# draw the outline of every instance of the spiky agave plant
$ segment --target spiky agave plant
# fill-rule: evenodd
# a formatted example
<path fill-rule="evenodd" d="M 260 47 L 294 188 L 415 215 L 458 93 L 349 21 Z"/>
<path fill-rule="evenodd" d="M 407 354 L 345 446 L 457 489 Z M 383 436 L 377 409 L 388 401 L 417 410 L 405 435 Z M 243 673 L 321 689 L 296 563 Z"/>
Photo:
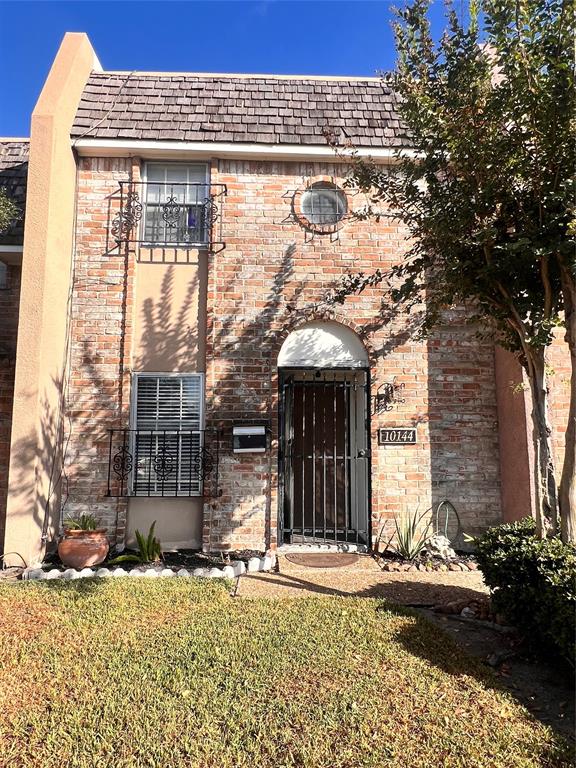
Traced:
<path fill-rule="evenodd" d="M 431 515 L 426 524 L 422 527 L 422 522 L 432 509 L 428 509 L 421 513 L 417 510 L 413 513 L 402 513 L 399 518 L 394 517 L 395 531 L 387 544 L 386 549 L 392 548 L 399 555 L 403 558 L 410 561 L 415 559 L 422 551 L 433 534 L 433 519 Z M 395 543 L 391 542 L 395 537 Z"/>
<path fill-rule="evenodd" d="M 129 562 L 142 564 L 158 562 L 162 559 L 162 552 L 160 540 L 155 536 L 155 529 L 156 521 L 154 521 L 151 526 L 147 535 L 145 537 L 139 530 L 135 530 L 135 534 L 138 546 L 138 552 L 134 554 L 127 554 L 118 556 L 109 562 L 112 565 Z"/>

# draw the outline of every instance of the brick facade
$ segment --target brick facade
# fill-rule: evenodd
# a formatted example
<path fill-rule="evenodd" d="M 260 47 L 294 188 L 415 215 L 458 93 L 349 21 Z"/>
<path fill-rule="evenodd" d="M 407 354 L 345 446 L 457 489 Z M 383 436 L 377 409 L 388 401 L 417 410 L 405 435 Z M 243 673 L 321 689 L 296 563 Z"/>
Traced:
<path fill-rule="evenodd" d="M 4 541 L 4 535 L 5 515 L 8 485 L 8 475 L 10 456 L 10 444 L 14 390 L 14 384 L 21 276 L 21 267 L 14 265 L 6 265 L 6 285 L 0 288 L 0 445 L 0 549 Z"/>
<path fill-rule="evenodd" d="M 311 319 L 328 318 L 351 327 L 364 341 L 370 360 L 373 396 L 382 382 L 403 383 L 402 402 L 387 413 L 372 415 L 372 526 L 374 536 L 393 515 L 404 510 L 424 509 L 446 497 L 456 505 L 465 530 L 472 533 L 500 519 L 500 503 L 493 351 L 491 343 L 478 341 L 456 314 L 427 344 L 410 341 L 411 319 L 386 306 L 380 289 L 367 291 L 335 309 L 324 304 L 325 293 L 345 272 L 386 267 L 401 257 L 405 247 L 405 231 L 385 218 L 378 224 L 347 219 L 336 236 L 311 236 L 293 217 L 293 198 L 309 181 L 327 176 L 341 182 L 344 168 L 336 164 L 220 160 L 212 163 L 211 182 L 227 184 L 228 194 L 223 207 L 224 251 L 209 254 L 206 347 L 206 424 L 222 429 L 219 483 L 222 495 L 205 503 L 203 544 L 206 549 L 264 548 L 276 544 L 278 489 L 278 351 L 290 330 Z M 139 364 L 132 357 L 135 251 L 118 251 L 108 229 L 116 207 L 117 184 L 139 168 L 128 159 L 80 159 L 71 338 L 70 372 L 66 395 L 70 433 L 67 437 L 66 466 L 68 494 L 64 512 L 92 511 L 123 540 L 126 503 L 105 497 L 108 456 L 108 427 L 129 425 L 130 371 Z M 270 427 L 270 450 L 263 454 L 234 455 L 230 448 L 233 422 L 264 422 Z M 419 440 L 415 446 L 377 447 L 376 429 L 385 426 L 417 426 Z M 362 200 L 350 196 L 350 208 L 360 207 Z"/>

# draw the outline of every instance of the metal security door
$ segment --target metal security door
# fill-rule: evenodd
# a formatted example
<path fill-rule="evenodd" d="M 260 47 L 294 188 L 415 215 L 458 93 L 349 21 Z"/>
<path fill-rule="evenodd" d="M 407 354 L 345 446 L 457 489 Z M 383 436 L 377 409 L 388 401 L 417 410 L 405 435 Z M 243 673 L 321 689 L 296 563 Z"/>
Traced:
<path fill-rule="evenodd" d="M 343 543 L 368 544 L 370 480 L 368 373 L 365 369 L 335 370 L 281 370 L 281 414 L 280 489 L 283 514 L 281 540 L 286 543 Z"/>

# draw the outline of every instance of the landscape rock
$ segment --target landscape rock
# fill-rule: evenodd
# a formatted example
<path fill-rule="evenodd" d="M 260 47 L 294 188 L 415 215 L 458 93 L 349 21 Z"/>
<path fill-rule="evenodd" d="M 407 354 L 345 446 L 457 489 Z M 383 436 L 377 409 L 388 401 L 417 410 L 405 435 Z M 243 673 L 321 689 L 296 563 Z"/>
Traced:
<path fill-rule="evenodd" d="M 33 568 L 35 569 L 30 569 L 24 572 L 23 579 L 30 580 L 38 580 L 42 578 L 43 570 L 40 568 Z"/>
<path fill-rule="evenodd" d="M 260 558 L 256 557 L 253 557 L 249 559 L 247 567 L 247 571 L 250 572 L 256 572 L 260 571 Z"/>
<path fill-rule="evenodd" d="M 235 577 L 234 569 L 232 566 L 228 565 L 224 567 L 222 571 L 222 575 L 226 578 L 230 578 L 231 579 Z"/>
<path fill-rule="evenodd" d="M 246 572 L 246 564 L 242 561 L 233 561 L 232 566 L 234 573 L 235 577 L 242 575 Z"/>
<path fill-rule="evenodd" d="M 112 572 L 107 568 L 102 567 L 98 569 L 95 574 L 97 577 L 104 578 L 108 578 L 112 576 Z"/>
<path fill-rule="evenodd" d="M 115 578 L 126 576 L 127 572 L 122 568 L 121 567 L 114 569 L 112 572 L 112 577 L 117 577 Z"/>
<path fill-rule="evenodd" d="M 183 568 L 176 572 L 176 576 L 179 577 L 183 578 L 190 577 L 190 575 L 191 575 L 189 571 Z"/>
<path fill-rule="evenodd" d="M 450 540 L 445 536 L 441 534 L 436 534 L 429 539 L 425 548 L 430 555 L 440 557 L 445 560 L 456 557 L 456 553 L 451 546 Z"/>

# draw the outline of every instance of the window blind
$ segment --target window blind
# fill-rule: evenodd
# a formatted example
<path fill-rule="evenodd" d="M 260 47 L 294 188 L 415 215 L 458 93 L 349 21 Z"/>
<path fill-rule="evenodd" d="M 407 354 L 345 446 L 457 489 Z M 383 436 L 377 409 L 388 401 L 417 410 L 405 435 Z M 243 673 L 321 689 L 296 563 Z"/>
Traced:
<path fill-rule="evenodd" d="M 137 496 L 183 496 L 198 495 L 202 493 L 201 468 L 203 441 L 202 423 L 203 413 L 203 377 L 197 374 L 177 376 L 136 375 L 134 414 L 135 427 L 134 442 L 135 470 L 133 480 L 133 493 Z"/>

